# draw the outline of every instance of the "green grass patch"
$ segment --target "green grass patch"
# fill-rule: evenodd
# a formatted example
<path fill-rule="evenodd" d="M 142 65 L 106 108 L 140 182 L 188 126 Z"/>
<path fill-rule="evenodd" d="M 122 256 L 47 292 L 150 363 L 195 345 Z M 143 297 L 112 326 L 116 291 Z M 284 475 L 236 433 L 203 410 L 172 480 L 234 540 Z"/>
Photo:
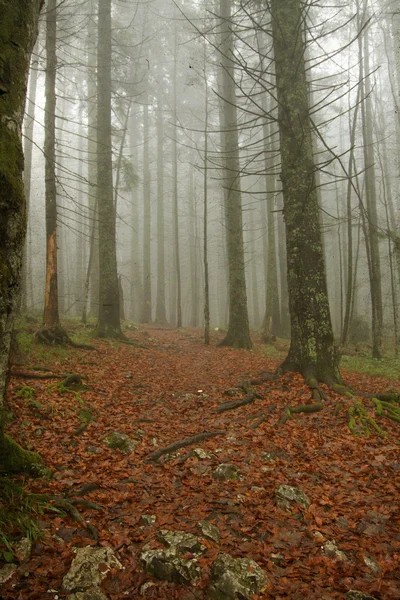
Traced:
<path fill-rule="evenodd" d="M 393 380 L 400 380 L 400 358 L 390 357 L 379 359 L 375 359 L 369 356 L 353 356 L 343 355 L 340 365 L 340 368 L 344 370 L 361 373 L 373 376 L 378 376 Z"/>
<path fill-rule="evenodd" d="M 23 487 L 8 477 L 0 477 L 0 553 L 6 562 L 12 562 L 14 557 L 13 554 L 13 546 L 20 538 L 27 538 L 31 541 L 35 541 L 43 535 L 38 521 L 38 517 L 43 514 L 46 503 L 37 497 L 26 492 Z"/>

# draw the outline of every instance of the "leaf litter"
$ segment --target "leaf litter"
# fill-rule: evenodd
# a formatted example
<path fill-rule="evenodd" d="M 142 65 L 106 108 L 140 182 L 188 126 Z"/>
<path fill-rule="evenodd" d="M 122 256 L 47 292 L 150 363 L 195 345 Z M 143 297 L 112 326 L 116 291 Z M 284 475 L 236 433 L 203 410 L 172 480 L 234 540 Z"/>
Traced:
<path fill-rule="evenodd" d="M 91 352 L 74 349 L 61 363 L 45 364 L 53 374 L 76 373 L 84 376 L 88 388 L 78 394 L 62 392 L 42 379 L 29 382 L 40 405 L 31 405 L 15 393 L 26 382 L 13 376 L 7 399 L 16 417 L 8 429 L 19 443 L 40 453 L 47 466 L 54 470 L 53 478 L 26 481 L 30 491 L 76 502 L 83 489 L 85 502 L 75 505 L 84 521 L 79 524 L 68 511 L 47 512 L 41 517 L 44 535 L 33 547 L 31 558 L 20 565 L 15 576 L 3 584 L 1 593 L 4 600 L 63 598 L 62 582 L 78 547 L 113 547 L 124 569 L 108 573 L 101 587 L 110 599 L 137 598 L 177 599 L 206 598 L 211 566 L 220 552 L 257 561 L 272 583 L 259 599 L 327 600 L 345 597 L 348 590 L 360 590 L 380 600 L 394 600 L 400 598 L 400 460 L 398 423 L 386 421 L 387 438 L 353 436 L 348 428 L 346 414 L 333 414 L 338 396 L 326 389 L 330 400 L 319 413 L 297 414 L 282 426 L 277 425 L 284 408 L 306 402 L 311 392 L 299 375 L 292 374 L 254 386 L 255 399 L 232 410 L 217 412 L 218 406 L 227 401 L 226 390 L 239 389 L 243 382 L 278 366 L 278 361 L 264 356 L 258 344 L 252 352 L 202 345 L 199 330 L 177 331 L 153 327 L 145 331 L 139 347 L 98 341 L 95 362 Z M 156 580 L 141 570 L 139 556 L 143 547 L 159 547 L 158 532 L 165 529 L 195 534 L 207 550 L 199 560 L 202 576 L 192 587 Z M 278 507 L 274 491 L 281 486 L 298 486 L 311 501 L 310 507 L 293 504 L 288 511 Z M 358 390 L 381 392 L 400 383 L 348 372 L 345 380 Z M 132 453 L 109 448 L 104 440 L 116 431 L 136 441 Z M 157 456 L 157 460 L 148 459 L 158 451 L 199 434 L 221 433 Z M 236 476 L 225 481 L 213 476 L 220 464 L 235 465 Z M 205 521 L 217 528 L 216 541 L 203 536 L 198 525 Z M 84 414 L 92 415 L 86 428 L 76 435 Z"/>

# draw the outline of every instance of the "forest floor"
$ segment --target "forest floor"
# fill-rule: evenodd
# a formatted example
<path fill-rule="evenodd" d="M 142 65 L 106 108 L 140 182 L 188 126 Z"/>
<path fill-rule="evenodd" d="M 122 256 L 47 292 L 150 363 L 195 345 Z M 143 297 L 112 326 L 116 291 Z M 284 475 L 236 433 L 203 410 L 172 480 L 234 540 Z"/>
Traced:
<path fill-rule="evenodd" d="M 36 373 L 50 372 L 62 376 L 76 372 L 83 377 L 87 390 L 70 392 L 58 380 L 11 377 L 8 394 L 8 409 L 14 414 L 7 431 L 24 447 L 37 451 L 54 473 L 53 478 L 25 479 L 25 486 L 32 492 L 70 499 L 82 497 L 94 505 L 74 504 L 85 520 L 80 524 L 51 501 L 40 517 L 43 534 L 34 544 L 28 560 L 15 553 L 20 562 L 16 572 L 0 589 L 2 600 L 54 599 L 67 597 L 61 582 L 69 569 L 77 547 L 113 547 L 123 568 L 110 570 L 101 587 L 110 600 L 144 598 L 189 600 L 205 598 L 211 566 L 219 553 L 254 559 L 269 577 L 269 587 L 257 599 L 327 600 L 345 597 L 347 590 L 360 590 L 380 600 L 394 600 L 400 598 L 400 466 L 399 423 L 384 418 L 378 420 L 388 436 L 355 436 L 349 431 L 347 410 L 333 414 L 339 398 L 327 389 L 330 400 L 321 412 L 295 415 L 283 425 L 277 425 L 285 407 L 311 402 L 310 391 L 300 376 L 289 374 L 277 381 L 266 382 L 253 388 L 261 397 L 249 404 L 219 414 L 216 410 L 221 403 L 247 396 L 245 392 L 234 398 L 224 392 L 277 367 L 282 349 L 272 350 L 277 356 L 268 358 L 259 342 L 251 352 L 215 346 L 221 334 L 214 332 L 211 346 L 205 346 L 199 330 L 173 330 L 150 327 L 130 330 L 127 334 L 136 346 L 106 341 L 92 341 L 98 350 L 32 348 L 15 370 Z M 202 576 L 194 585 L 185 586 L 155 579 L 141 569 L 139 557 L 144 545 L 160 547 L 156 533 L 164 529 L 193 533 L 208 550 L 199 560 Z M 400 380 L 344 371 L 345 380 L 356 389 L 371 392 L 400 389 Z M 274 490 L 282 484 L 301 488 L 311 501 L 309 508 L 294 504 L 289 511 L 278 508 Z M 220 432 L 217 436 L 148 462 L 151 452 L 203 432 Z M 126 434 L 138 443 L 131 453 L 110 449 L 103 440 L 114 431 Z M 236 465 L 239 478 L 222 482 L 212 475 L 221 462 Z M 219 542 L 205 539 L 197 523 L 205 519 L 219 528 Z M 335 541 L 338 551 L 328 551 L 326 543 Z M 196 447 L 205 451 L 204 459 L 192 452 Z M 155 515 L 155 521 L 143 519 L 143 515 Z"/>

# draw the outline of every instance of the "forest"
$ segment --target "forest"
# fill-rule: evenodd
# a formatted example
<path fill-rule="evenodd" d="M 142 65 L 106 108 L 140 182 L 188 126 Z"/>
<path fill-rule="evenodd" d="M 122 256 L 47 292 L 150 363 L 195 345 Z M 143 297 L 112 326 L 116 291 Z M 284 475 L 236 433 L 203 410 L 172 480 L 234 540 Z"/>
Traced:
<path fill-rule="evenodd" d="M 399 0 L 14 0 L 0 0 L 0 600 L 113 600 L 149 598 L 160 600 L 397 600 L 400 596 L 400 12 Z"/>

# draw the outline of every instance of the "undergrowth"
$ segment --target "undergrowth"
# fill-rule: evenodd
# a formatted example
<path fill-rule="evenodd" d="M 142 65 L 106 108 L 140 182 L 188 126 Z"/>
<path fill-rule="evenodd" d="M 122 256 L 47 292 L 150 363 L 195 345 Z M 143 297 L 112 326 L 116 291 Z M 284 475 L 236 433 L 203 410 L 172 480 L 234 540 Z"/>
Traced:
<path fill-rule="evenodd" d="M 38 517 L 43 514 L 45 506 L 44 502 L 36 496 L 27 492 L 19 483 L 8 477 L 0 476 L 0 555 L 3 560 L 7 562 L 12 562 L 14 557 L 13 552 L 14 545 L 22 538 L 27 538 L 32 542 L 38 539 L 42 536 L 42 531 L 39 524 Z"/>

